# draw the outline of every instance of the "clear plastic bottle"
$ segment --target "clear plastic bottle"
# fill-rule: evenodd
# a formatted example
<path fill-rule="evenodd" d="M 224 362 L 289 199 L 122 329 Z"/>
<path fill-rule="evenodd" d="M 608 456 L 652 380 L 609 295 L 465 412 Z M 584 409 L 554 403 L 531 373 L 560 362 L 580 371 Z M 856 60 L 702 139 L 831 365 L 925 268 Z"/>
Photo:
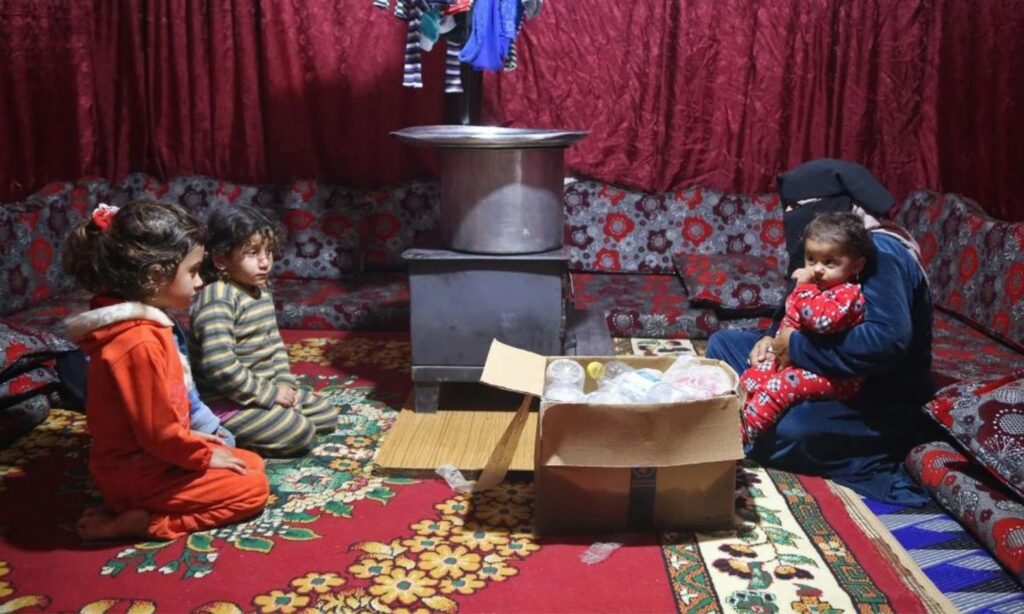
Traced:
<path fill-rule="evenodd" d="M 581 389 L 577 388 L 573 384 L 559 383 L 554 383 L 547 386 L 544 391 L 544 399 L 553 402 L 576 403 L 584 401 L 584 394 Z"/>
<path fill-rule="evenodd" d="M 645 368 L 627 372 L 622 374 L 610 382 L 607 388 L 615 390 L 630 403 L 642 403 L 650 389 L 661 382 L 662 372 L 655 369 Z"/>
<path fill-rule="evenodd" d="M 696 356 L 688 354 L 684 354 L 677 357 L 675 361 L 666 370 L 663 376 L 663 381 L 670 383 L 680 379 L 680 375 L 690 370 L 694 367 L 700 365 L 699 359 Z"/>
<path fill-rule="evenodd" d="M 546 385 L 550 386 L 557 383 L 571 385 L 582 391 L 586 375 L 582 366 L 578 362 L 571 360 L 562 358 L 552 361 L 548 366 L 546 372 Z"/>
<path fill-rule="evenodd" d="M 665 382 L 660 382 L 649 389 L 645 396 L 645 401 L 651 403 L 676 403 L 694 400 L 695 396 L 690 392 L 678 386 Z"/>
<path fill-rule="evenodd" d="M 606 363 L 595 361 L 588 363 L 586 370 L 587 374 L 597 383 L 598 387 L 604 387 L 609 383 L 625 373 L 633 371 L 634 369 L 622 361 L 613 360 Z"/>
<path fill-rule="evenodd" d="M 584 401 L 589 404 L 612 404 L 616 405 L 626 403 L 628 400 L 623 397 L 614 389 L 606 387 L 596 390 L 585 395 Z"/>

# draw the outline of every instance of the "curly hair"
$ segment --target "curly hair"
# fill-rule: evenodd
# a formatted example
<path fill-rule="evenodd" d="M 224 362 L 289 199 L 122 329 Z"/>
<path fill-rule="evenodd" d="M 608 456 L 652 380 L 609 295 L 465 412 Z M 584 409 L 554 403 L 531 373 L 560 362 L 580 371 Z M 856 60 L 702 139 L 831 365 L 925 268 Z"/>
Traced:
<path fill-rule="evenodd" d="M 101 228 L 91 217 L 83 221 L 73 232 L 63 251 L 63 268 L 85 288 L 97 294 L 111 294 L 127 300 L 142 301 L 154 296 L 162 285 L 174 277 L 181 262 L 195 247 L 203 245 L 206 231 L 198 221 L 177 204 L 146 201 L 133 201 L 121 207 L 106 229 Z"/>
<path fill-rule="evenodd" d="M 213 262 L 214 257 L 228 257 L 234 249 L 248 245 L 253 240 L 266 245 L 269 252 L 277 254 L 279 247 L 281 230 L 279 226 L 258 209 L 245 205 L 217 207 L 211 212 L 207 221 L 207 252 L 200 272 L 204 282 L 210 283 L 218 279 L 220 274 Z"/>
<path fill-rule="evenodd" d="M 819 215 L 812 220 L 805 229 L 804 240 L 810 240 L 837 245 L 849 256 L 870 259 L 874 253 L 874 245 L 871 239 L 870 233 L 865 227 L 863 219 L 851 212 L 827 212 Z"/>

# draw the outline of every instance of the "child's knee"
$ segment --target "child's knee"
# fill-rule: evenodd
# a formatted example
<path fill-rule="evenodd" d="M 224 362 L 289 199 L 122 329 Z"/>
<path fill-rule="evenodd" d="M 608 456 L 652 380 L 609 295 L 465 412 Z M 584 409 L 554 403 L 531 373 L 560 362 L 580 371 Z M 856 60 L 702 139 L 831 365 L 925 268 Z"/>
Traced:
<path fill-rule="evenodd" d="M 297 420 L 294 428 L 289 431 L 279 443 L 279 448 L 287 455 L 296 455 L 308 452 L 315 437 L 316 433 L 316 427 L 313 422 L 304 416 L 300 416 L 300 420 Z"/>

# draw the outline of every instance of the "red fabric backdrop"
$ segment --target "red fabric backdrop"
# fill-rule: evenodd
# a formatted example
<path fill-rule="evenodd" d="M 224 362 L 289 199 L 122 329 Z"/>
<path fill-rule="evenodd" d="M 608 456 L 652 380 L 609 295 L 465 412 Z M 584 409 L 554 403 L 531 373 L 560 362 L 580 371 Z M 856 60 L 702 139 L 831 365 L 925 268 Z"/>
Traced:
<path fill-rule="evenodd" d="M 542 16 L 524 27 L 518 71 L 485 78 L 485 118 L 503 125 L 584 128 L 593 133 L 568 153 L 572 172 L 653 191 L 695 183 L 748 192 L 770 189 L 775 174 L 806 159 L 831 155 L 867 164 L 898 196 L 921 187 L 964 193 L 1001 218 L 1024 219 L 1024 111 L 1024 0 L 979 3 L 956 0 L 719 0 L 663 0 L 655 2 L 547 1 Z M 0 0 L 0 132 L 9 146 L 0 149 L 0 199 L 21 198 L 48 181 L 92 174 L 117 178 L 131 170 L 208 174 L 241 181 L 283 181 L 304 176 L 365 186 L 436 172 L 433 155 L 395 143 L 386 132 L 409 125 L 439 122 L 442 116 L 441 52 L 429 54 L 423 91 L 400 88 L 405 24 L 371 7 L 371 0 L 156 0 L 146 3 L 116 1 Z"/>

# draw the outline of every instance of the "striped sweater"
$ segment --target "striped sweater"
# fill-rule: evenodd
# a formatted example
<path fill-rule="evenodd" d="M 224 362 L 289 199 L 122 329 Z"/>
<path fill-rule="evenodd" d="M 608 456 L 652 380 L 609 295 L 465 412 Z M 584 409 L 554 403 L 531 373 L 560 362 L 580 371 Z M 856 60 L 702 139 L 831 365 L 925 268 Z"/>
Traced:
<path fill-rule="evenodd" d="M 276 403 L 277 385 L 282 384 L 297 389 L 297 382 L 291 373 L 286 349 L 279 333 L 271 294 L 264 288 L 256 298 L 232 282 L 216 281 L 203 288 L 190 309 L 191 329 L 189 337 L 189 348 L 197 383 L 205 400 L 210 401 L 226 398 L 246 407 L 270 408 Z"/>

